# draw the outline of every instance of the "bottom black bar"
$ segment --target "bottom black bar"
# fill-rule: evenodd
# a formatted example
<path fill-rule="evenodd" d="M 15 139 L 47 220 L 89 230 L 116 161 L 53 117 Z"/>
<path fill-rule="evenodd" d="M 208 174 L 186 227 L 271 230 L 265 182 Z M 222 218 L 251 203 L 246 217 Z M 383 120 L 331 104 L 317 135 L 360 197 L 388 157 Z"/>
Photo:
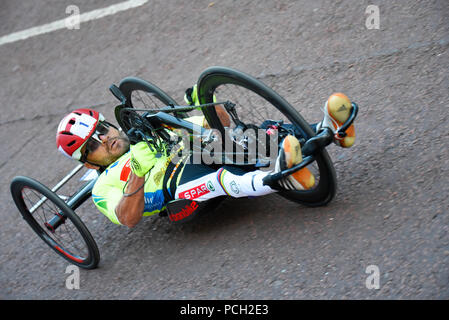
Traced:
<path fill-rule="evenodd" d="M 335 318 L 340 315 L 357 319 L 364 318 L 364 315 L 379 313 L 380 318 L 384 312 L 386 306 L 389 314 L 395 311 L 400 312 L 402 318 L 408 315 L 415 315 L 424 311 L 427 318 L 431 318 L 432 313 L 436 314 L 449 306 L 448 301 L 440 300 L 224 300 L 150 300 L 146 301 L 140 300 L 64 300 L 43 301 L 33 300 L 29 301 L 3 300 L 0 304 L 5 313 L 9 306 L 16 317 L 21 313 L 29 312 L 29 308 L 36 307 L 50 308 L 54 311 L 60 310 L 64 315 L 69 309 L 71 313 L 83 313 L 88 309 L 90 315 L 106 315 L 109 311 L 116 317 L 125 316 L 129 319 L 130 314 L 139 314 L 149 319 L 149 315 L 162 315 L 164 319 L 297 319 L 320 318 L 324 315 L 329 315 Z"/>

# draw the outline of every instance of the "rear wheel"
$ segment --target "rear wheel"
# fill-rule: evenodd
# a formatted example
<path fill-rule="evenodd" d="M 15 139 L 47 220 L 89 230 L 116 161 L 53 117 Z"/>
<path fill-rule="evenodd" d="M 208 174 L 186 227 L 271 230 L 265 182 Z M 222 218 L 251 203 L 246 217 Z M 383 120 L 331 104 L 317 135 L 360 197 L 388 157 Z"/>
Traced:
<path fill-rule="evenodd" d="M 242 72 L 228 68 L 220 67 L 212 67 L 205 70 L 201 75 L 198 81 L 198 95 L 200 103 L 212 103 L 215 95 L 217 101 L 229 101 L 235 104 L 235 110 L 240 120 L 247 125 L 263 128 L 269 119 L 275 122 L 283 121 L 287 128 L 292 129 L 292 133 L 303 143 L 315 135 L 309 124 L 289 103 L 270 88 L 260 81 Z M 324 205 L 332 200 L 336 192 L 336 174 L 327 151 L 323 149 L 316 154 L 316 160 L 308 167 L 316 177 L 315 185 L 310 189 L 302 191 L 280 191 L 279 194 L 290 200 L 309 206 L 317 206 Z M 210 126 L 226 134 L 214 108 L 207 108 L 202 110 Z"/>
<path fill-rule="evenodd" d="M 10 186 L 13 199 L 23 218 L 30 226 L 37 235 L 58 254 L 71 263 L 85 269 L 92 269 L 96 268 L 99 262 L 100 258 L 99 250 L 95 241 L 85 225 L 70 207 L 56 194 L 36 180 L 26 177 L 15 177 Z"/>

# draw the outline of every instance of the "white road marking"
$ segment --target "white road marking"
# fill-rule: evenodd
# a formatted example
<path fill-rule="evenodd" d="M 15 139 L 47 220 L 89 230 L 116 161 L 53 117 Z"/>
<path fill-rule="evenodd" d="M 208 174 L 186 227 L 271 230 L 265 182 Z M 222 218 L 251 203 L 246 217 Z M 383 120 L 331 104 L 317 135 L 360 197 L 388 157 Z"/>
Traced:
<path fill-rule="evenodd" d="M 42 34 L 66 28 L 66 20 L 71 16 L 67 16 L 69 17 L 39 26 L 27 29 L 7 35 L 0 37 L 0 45 L 1 45 L 18 41 Z M 133 8 L 138 7 L 149 1 L 147 0 L 131 0 L 113 5 L 103 8 L 80 14 L 79 18 L 80 23 L 86 22 L 92 20 L 98 19 L 124 11 Z"/>

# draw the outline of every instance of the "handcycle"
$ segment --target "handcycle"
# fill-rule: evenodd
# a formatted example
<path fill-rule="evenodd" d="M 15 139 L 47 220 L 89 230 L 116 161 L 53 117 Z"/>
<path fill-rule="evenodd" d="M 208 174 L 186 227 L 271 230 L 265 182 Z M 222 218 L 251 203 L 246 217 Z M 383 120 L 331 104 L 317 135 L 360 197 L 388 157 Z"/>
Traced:
<path fill-rule="evenodd" d="M 233 163 L 252 169 L 267 166 L 267 160 L 251 162 L 245 152 L 245 143 L 248 143 L 249 136 L 244 136 L 248 129 L 257 129 L 266 132 L 274 129 L 277 133 L 276 137 L 278 144 L 288 134 L 293 134 L 300 140 L 303 157 L 303 161 L 289 169 L 267 176 L 265 182 L 269 185 L 276 186 L 276 181 L 305 167 L 311 168 L 316 178 L 314 186 L 307 190 L 295 191 L 279 190 L 278 194 L 287 199 L 306 206 L 314 207 L 328 204 L 335 196 L 337 184 L 335 170 L 325 147 L 332 143 L 335 135 L 330 129 L 325 128 L 317 134 L 308 122 L 282 97 L 262 82 L 247 74 L 230 68 L 220 67 L 210 67 L 201 74 L 197 82 L 199 105 L 181 106 L 165 92 L 152 83 L 136 77 L 128 77 L 121 80 L 118 86 L 111 85 L 109 90 L 121 102 L 114 110 L 118 124 L 131 140 L 151 140 L 154 146 L 162 143 L 175 145 L 174 137 L 168 133 L 178 130 L 188 133 L 191 139 L 200 139 L 199 148 L 203 151 L 215 138 L 218 133 L 225 137 L 232 133 L 233 144 L 238 147 L 222 153 L 220 158 L 232 163 L 239 149 L 244 155 L 244 163 Z M 13 199 L 22 216 L 36 234 L 59 255 L 73 264 L 85 269 L 95 269 L 100 261 L 99 249 L 93 237 L 84 223 L 75 212 L 91 195 L 96 178 L 91 179 L 70 196 L 62 196 L 57 193 L 61 187 L 84 167 L 80 164 L 51 189 L 31 177 L 18 176 L 13 179 L 10 186 Z M 195 110 L 203 114 L 210 128 L 196 126 L 185 119 Z M 344 137 L 346 131 L 357 116 L 358 106 L 353 102 L 349 119 L 339 129 L 337 135 Z M 230 128 L 224 127 L 214 107 L 218 105 L 223 106 L 232 120 Z M 252 139 L 262 139 L 257 133 Z"/>

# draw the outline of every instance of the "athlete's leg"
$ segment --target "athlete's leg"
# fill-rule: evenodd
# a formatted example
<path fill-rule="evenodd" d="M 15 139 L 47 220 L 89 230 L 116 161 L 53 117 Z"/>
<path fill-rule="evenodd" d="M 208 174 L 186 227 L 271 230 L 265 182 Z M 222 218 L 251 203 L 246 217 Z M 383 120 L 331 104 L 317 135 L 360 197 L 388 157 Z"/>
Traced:
<path fill-rule="evenodd" d="M 189 199 L 199 201 L 205 201 L 217 197 L 226 195 L 236 198 L 252 196 L 260 196 L 275 192 L 277 191 L 265 185 L 263 185 L 262 179 L 270 172 L 264 172 L 259 170 L 255 171 L 247 172 L 235 167 L 223 167 L 216 171 L 204 165 L 200 165 L 186 164 L 179 183 L 175 193 L 175 199 Z"/>
<path fill-rule="evenodd" d="M 237 167 L 223 167 L 215 171 L 207 166 L 199 164 L 186 164 L 186 165 L 181 175 L 179 184 L 175 192 L 175 199 L 187 199 L 201 201 L 205 201 L 216 197 L 228 195 L 235 198 L 261 196 L 276 192 L 276 190 L 264 184 L 263 179 L 268 175 L 274 173 L 259 170 L 248 172 L 243 171 Z M 278 172 L 292 167 L 302 161 L 301 148 L 299 141 L 293 136 L 289 135 L 282 142 L 278 158 L 277 158 L 274 172 Z M 278 181 L 278 186 L 288 190 L 301 190 L 308 189 L 314 185 L 315 180 L 313 175 L 306 167 Z"/>

